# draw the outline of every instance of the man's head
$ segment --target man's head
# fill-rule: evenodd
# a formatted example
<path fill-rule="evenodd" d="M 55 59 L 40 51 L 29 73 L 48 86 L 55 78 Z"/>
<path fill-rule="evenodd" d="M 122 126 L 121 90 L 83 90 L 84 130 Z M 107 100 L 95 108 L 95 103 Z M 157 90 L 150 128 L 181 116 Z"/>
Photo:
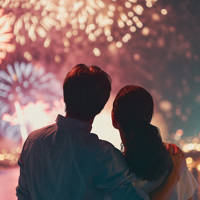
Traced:
<path fill-rule="evenodd" d="M 98 67 L 96 66 L 91 66 L 89 67 L 83 64 L 79 64 L 72 68 L 72 69 L 67 75 L 64 81 L 63 88 L 64 96 L 64 100 L 66 108 L 67 115 L 74 118 L 87 121 L 91 120 L 99 113 L 100 113 L 109 98 L 111 90 L 111 79 L 109 75 Z"/>

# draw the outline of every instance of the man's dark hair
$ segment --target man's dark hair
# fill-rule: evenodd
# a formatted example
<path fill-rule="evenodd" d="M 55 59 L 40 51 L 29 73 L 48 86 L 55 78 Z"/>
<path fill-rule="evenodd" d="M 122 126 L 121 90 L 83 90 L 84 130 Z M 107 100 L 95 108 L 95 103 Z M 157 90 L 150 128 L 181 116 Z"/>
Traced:
<path fill-rule="evenodd" d="M 98 67 L 96 66 L 87 66 L 83 64 L 79 64 L 72 68 L 72 69 L 67 75 L 64 81 L 63 88 L 64 96 L 64 100 L 66 107 L 66 111 L 68 116 L 82 120 L 90 120 L 94 118 L 98 113 L 100 113 L 110 96 L 111 88 L 111 79 L 109 75 Z"/>

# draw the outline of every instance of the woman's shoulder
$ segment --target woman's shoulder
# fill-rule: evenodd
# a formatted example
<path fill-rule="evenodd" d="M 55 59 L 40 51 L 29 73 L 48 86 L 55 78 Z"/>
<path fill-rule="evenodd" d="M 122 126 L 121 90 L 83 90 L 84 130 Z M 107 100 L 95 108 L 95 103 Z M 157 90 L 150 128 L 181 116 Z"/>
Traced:
<path fill-rule="evenodd" d="M 198 183 L 194 176 L 193 175 L 188 169 L 185 163 L 183 163 L 183 166 L 180 178 L 178 182 L 171 195 L 171 200 L 179 199 L 180 200 L 185 200 L 191 198 L 194 194 L 196 190 L 198 187 Z M 155 181 L 151 181 L 143 180 L 139 178 L 135 177 L 132 181 L 132 185 L 133 183 L 134 187 L 141 189 L 147 193 L 150 193 L 161 185 L 162 185 L 167 177 L 169 172 L 167 173 L 166 173 L 159 179 Z"/>
<path fill-rule="evenodd" d="M 132 181 L 133 186 L 137 188 L 139 188 L 146 192 L 146 193 L 150 193 L 151 192 L 160 186 L 164 181 L 168 175 L 169 172 L 167 172 L 162 175 L 164 176 L 162 176 L 158 179 L 153 181 L 143 180 L 142 179 L 135 176 L 135 177 Z"/>
<path fill-rule="evenodd" d="M 191 198 L 194 194 L 198 187 L 198 183 L 194 176 L 193 176 L 192 172 L 189 171 L 185 163 L 184 163 L 181 174 L 179 181 L 178 181 L 176 189 L 178 194 L 179 198 L 180 199 L 182 200 Z"/>

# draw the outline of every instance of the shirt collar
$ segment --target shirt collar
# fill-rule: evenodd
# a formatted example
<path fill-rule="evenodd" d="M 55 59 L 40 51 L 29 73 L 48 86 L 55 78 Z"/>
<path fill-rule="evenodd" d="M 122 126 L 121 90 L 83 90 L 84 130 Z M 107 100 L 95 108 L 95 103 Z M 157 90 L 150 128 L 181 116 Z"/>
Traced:
<path fill-rule="evenodd" d="M 72 131 L 77 130 L 90 133 L 90 132 L 92 128 L 92 124 L 91 126 L 90 122 L 83 121 L 76 119 L 68 117 L 65 117 L 59 114 L 57 117 L 56 122 L 57 126 L 63 129 L 70 131 L 70 130 Z"/>

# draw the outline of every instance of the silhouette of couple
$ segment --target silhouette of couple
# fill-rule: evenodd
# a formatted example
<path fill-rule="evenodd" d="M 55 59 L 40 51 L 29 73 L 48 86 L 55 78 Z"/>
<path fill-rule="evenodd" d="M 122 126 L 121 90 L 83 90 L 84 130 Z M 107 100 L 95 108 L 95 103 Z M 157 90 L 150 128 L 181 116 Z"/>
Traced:
<path fill-rule="evenodd" d="M 183 152 L 175 145 L 163 143 L 158 130 L 155 126 L 151 125 L 151 121 L 153 113 L 153 100 L 151 95 L 142 87 L 131 85 L 123 87 L 119 92 L 116 97 L 113 104 L 112 115 L 113 126 L 119 130 L 124 149 L 123 154 L 107 141 L 100 140 L 97 135 L 91 133 L 92 124 L 95 117 L 104 107 L 109 98 L 111 90 L 111 79 L 109 75 L 98 67 L 93 65 L 89 67 L 83 64 L 79 64 L 71 69 L 65 78 L 63 86 L 64 98 L 66 109 L 66 116 L 58 115 L 56 123 L 35 131 L 30 134 L 25 143 L 19 160 L 20 172 L 19 180 L 17 188 L 17 196 L 19 200 L 104 200 L 136 200 L 149 199 L 160 200 L 171 199 L 186 200 L 191 199 L 197 186 L 195 179 L 187 169 L 184 158 Z"/>

